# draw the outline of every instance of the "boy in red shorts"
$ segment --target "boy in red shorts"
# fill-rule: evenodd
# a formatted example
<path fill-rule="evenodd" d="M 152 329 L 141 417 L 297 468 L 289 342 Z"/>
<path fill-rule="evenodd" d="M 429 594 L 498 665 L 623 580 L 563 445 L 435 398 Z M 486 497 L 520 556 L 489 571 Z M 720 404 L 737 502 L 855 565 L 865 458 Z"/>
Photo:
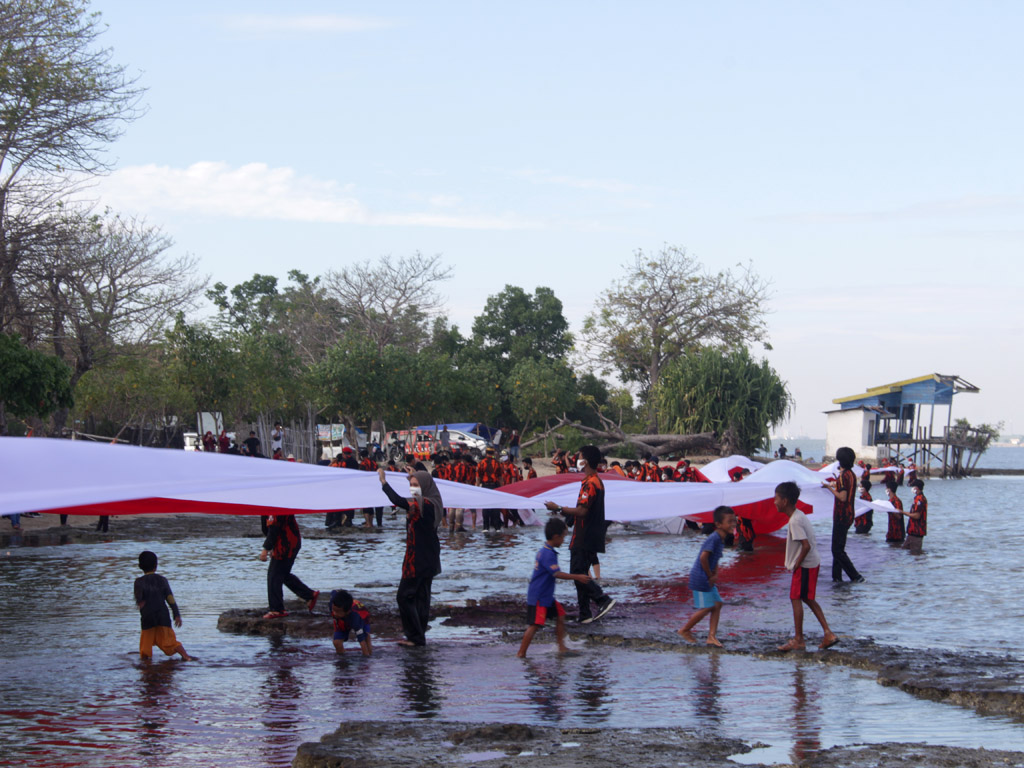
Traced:
<path fill-rule="evenodd" d="M 135 600 L 141 616 L 140 657 L 151 660 L 153 644 L 159 647 L 165 655 L 172 656 L 177 653 L 186 661 L 192 659 L 177 639 L 171 625 L 171 616 L 167 607 L 169 605 L 174 617 L 174 625 L 181 628 L 182 622 L 179 610 L 166 578 L 156 574 L 158 559 L 156 554 L 150 551 L 144 551 L 139 555 L 138 562 L 145 575 L 135 580 L 134 587 Z"/>
<path fill-rule="evenodd" d="M 779 651 L 806 650 L 803 632 L 804 602 L 810 608 L 821 625 L 824 636 L 819 648 L 824 650 L 839 642 L 839 638 L 831 631 L 821 608 L 814 598 L 820 563 L 814 532 L 806 516 L 795 507 L 801 491 L 795 482 L 783 482 L 776 487 L 774 502 L 777 510 L 788 517 L 785 563 L 786 569 L 793 573 L 790 594 L 794 618 L 795 632 L 794 637 L 779 647 Z"/>
<path fill-rule="evenodd" d="M 592 581 L 588 574 L 571 574 L 560 571 L 558 564 L 557 549 L 563 543 L 567 529 L 566 523 L 560 518 L 550 518 L 545 525 L 545 544 L 538 553 L 528 589 L 527 602 L 527 619 L 530 625 L 526 630 L 517 657 L 523 658 L 537 630 L 545 625 L 547 616 L 553 614 L 556 618 L 556 636 L 559 652 L 564 652 L 568 650 L 565 644 L 566 633 L 563 606 L 554 599 L 555 579 L 563 579 L 586 583 Z"/>

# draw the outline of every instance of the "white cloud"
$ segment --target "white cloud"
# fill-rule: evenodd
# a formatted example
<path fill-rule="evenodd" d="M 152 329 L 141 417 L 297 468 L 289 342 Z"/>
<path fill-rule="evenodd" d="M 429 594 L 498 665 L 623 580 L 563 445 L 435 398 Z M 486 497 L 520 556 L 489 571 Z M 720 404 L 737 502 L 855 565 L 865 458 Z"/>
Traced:
<path fill-rule="evenodd" d="M 152 164 L 119 169 L 100 182 L 99 189 L 102 201 L 113 207 L 145 212 L 152 210 L 185 211 L 220 217 L 383 226 L 413 226 L 495 230 L 538 228 L 539 224 L 512 214 L 498 215 L 454 212 L 442 214 L 431 212 L 375 212 L 354 196 L 352 186 L 299 174 L 290 167 L 272 168 L 263 163 L 250 163 L 234 169 L 224 162 L 197 162 L 183 169 Z M 441 196 L 451 206 L 456 206 L 458 198 Z"/>
<path fill-rule="evenodd" d="M 600 179 L 575 177 L 563 174 L 555 174 L 550 171 L 541 169 L 520 169 L 501 171 L 509 176 L 537 184 L 561 186 L 585 190 L 621 193 L 636 191 L 637 187 L 632 184 L 612 179 Z"/>
<path fill-rule="evenodd" d="M 295 32 L 325 34 L 361 32 L 389 28 L 397 25 L 394 21 L 385 19 L 347 16 L 330 14 L 312 15 L 235 14 L 221 17 L 222 24 L 229 29 L 236 31 L 266 35 Z"/>

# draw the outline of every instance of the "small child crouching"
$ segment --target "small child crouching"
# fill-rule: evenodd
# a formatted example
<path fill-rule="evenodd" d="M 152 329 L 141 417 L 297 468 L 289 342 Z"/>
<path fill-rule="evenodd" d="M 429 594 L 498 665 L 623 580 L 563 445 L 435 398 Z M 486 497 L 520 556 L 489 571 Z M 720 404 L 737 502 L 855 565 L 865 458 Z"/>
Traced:
<path fill-rule="evenodd" d="M 732 507 L 720 506 L 714 510 L 713 522 L 715 529 L 704 542 L 690 573 L 689 582 L 696 610 L 677 632 L 686 642 L 697 643 L 692 630 L 704 617 L 710 614 L 709 629 L 707 640 L 709 646 L 723 647 L 716 635 L 723 602 L 718 592 L 716 584 L 718 563 L 723 553 L 726 538 L 732 534 L 736 526 L 736 517 Z"/>
<path fill-rule="evenodd" d="M 565 609 L 554 599 L 555 579 L 573 580 L 584 584 L 592 581 L 588 574 L 571 574 L 560 571 L 556 549 L 563 544 L 567 529 L 565 521 L 561 518 L 550 518 L 545 525 L 545 544 L 538 553 L 528 589 L 527 602 L 527 619 L 530 625 L 526 630 L 517 657 L 524 658 L 534 636 L 539 628 L 545 626 L 547 615 L 554 615 L 556 619 L 556 638 L 559 652 L 566 652 Z"/>
<path fill-rule="evenodd" d="M 141 630 L 139 651 L 142 658 L 151 659 L 153 645 L 158 646 L 165 655 L 172 656 L 178 652 L 184 661 L 192 659 L 178 640 L 171 626 L 171 616 L 167 608 L 169 604 L 174 618 L 174 626 L 181 627 L 182 621 L 179 610 L 167 579 L 155 573 L 158 563 L 157 555 L 150 551 L 143 551 L 138 558 L 139 567 L 145 574 L 135 580 L 134 587 L 135 602 L 140 612 Z"/>
<path fill-rule="evenodd" d="M 363 656 L 368 657 L 372 655 L 372 644 L 370 632 L 370 613 L 359 601 L 354 600 L 350 593 L 344 590 L 336 590 L 331 592 L 331 614 L 334 626 L 333 641 L 334 648 L 338 654 L 344 654 L 344 642 L 349 640 L 351 633 L 355 632 L 355 638 L 359 645 Z"/>

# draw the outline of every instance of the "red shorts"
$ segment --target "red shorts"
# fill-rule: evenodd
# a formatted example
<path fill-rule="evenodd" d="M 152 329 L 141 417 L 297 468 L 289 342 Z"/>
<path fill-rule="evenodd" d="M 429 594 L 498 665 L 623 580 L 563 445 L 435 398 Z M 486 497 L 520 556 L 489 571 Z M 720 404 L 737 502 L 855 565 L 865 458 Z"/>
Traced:
<path fill-rule="evenodd" d="M 820 566 L 812 568 L 798 568 L 793 572 L 791 584 L 790 595 L 790 600 L 815 600 L 816 586 Z"/>
<path fill-rule="evenodd" d="M 553 614 L 559 617 L 563 617 L 566 613 L 564 607 L 556 600 L 552 606 L 547 607 L 527 604 L 527 620 L 529 624 L 539 626 L 544 626 L 548 615 Z"/>

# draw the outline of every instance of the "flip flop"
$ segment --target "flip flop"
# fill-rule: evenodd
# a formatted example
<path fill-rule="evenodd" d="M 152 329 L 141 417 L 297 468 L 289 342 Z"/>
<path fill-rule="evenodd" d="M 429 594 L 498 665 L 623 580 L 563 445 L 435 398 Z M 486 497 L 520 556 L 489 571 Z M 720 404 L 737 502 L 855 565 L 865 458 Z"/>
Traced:
<path fill-rule="evenodd" d="M 317 590 L 313 592 L 313 595 L 307 604 L 308 610 L 311 614 L 313 613 L 319 597 L 321 591 Z"/>
<path fill-rule="evenodd" d="M 806 646 L 798 643 L 794 640 L 789 640 L 785 645 L 778 646 L 778 650 L 783 652 L 794 651 L 802 651 L 806 650 Z"/>
<path fill-rule="evenodd" d="M 284 618 L 288 616 L 288 611 L 271 611 L 263 615 L 262 619 L 273 619 Z"/>
<path fill-rule="evenodd" d="M 833 639 L 829 642 L 826 643 L 824 639 L 820 645 L 818 649 L 825 650 L 832 647 L 840 642 L 840 638 L 837 636 L 833 636 Z"/>

